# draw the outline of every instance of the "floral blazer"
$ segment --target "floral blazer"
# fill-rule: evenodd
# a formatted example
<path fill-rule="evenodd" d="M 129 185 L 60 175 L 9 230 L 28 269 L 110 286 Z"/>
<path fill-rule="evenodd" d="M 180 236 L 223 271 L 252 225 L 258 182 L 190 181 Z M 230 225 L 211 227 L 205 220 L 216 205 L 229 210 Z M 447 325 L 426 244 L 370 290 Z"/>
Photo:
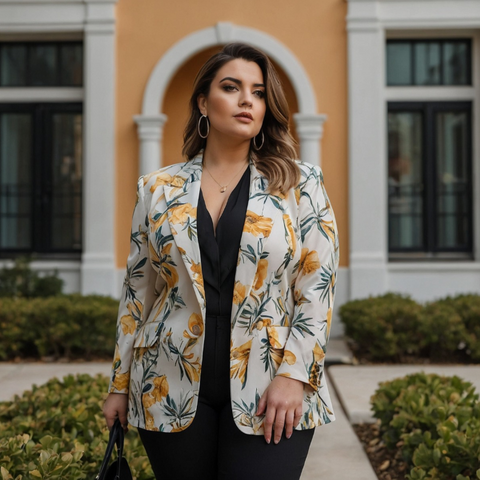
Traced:
<path fill-rule="evenodd" d="M 303 414 L 297 429 L 308 429 L 335 420 L 324 370 L 324 360 L 331 323 L 339 252 L 335 218 L 324 187 L 322 173 L 319 167 L 300 162 L 301 182 L 285 196 L 268 194 L 268 180 L 252 165 L 248 206 L 239 251 L 231 316 L 231 343 L 230 356 L 231 402 L 234 419 L 239 429 L 248 434 L 263 435 L 263 416 L 255 416 L 260 398 L 275 375 L 279 375 L 299 380 L 312 388 L 304 388 Z M 206 312 L 201 260 L 197 234 L 197 209 L 202 173 L 202 153 L 191 161 L 163 168 L 139 179 L 131 233 L 131 247 L 118 315 L 116 347 L 109 392 L 129 394 L 128 420 L 132 426 L 165 432 L 181 432 L 193 422 L 197 405 L 201 372 Z"/>

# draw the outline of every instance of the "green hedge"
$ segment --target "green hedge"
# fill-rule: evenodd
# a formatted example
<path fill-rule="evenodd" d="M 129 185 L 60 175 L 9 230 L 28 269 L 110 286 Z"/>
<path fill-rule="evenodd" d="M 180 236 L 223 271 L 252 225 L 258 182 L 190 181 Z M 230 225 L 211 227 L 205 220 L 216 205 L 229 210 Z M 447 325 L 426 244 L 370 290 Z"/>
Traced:
<path fill-rule="evenodd" d="M 97 473 L 108 441 L 108 433 L 101 410 L 108 386 L 108 377 L 99 375 L 94 378 L 88 375 L 69 376 L 60 381 L 55 379 L 40 387 L 36 387 L 10 402 L 0 403 L 0 479 L 5 480 L 33 480 L 37 478 L 62 480 L 93 479 Z M 125 452 L 135 480 L 150 480 L 154 478 L 149 462 L 136 430 L 130 428 L 126 437 Z"/>
<path fill-rule="evenodd" d="M 480 361 L 480 295 L 462 295 L 450 297 L 422 305 L 414 301 L 410 297 L 392 293 L 381 296 L 347 302 L 339 308 L 340 317 L 345 326 L 345 334 L 352 340 L 351 344 L 358 357 L 374 361 L 408 361 L 408 357 L 417 358 L 428 358 L 434 361 Z"/>
<path fill-rule="evenodd" d="M 419 373 L 382 383 L 371 398 L 372 408 L 375 417 L 380 420 L 383 438 L 388 448 L 400 447 L 404 458 L 413 468 L 405 478 L 412 480 L 472 480 L 480 477 L 480 402 L 472 384 L 457 377 L 443 377 L 433 374 Z"/>
<path fill-rule="evenodd" d="M 84 296 L 73 294 L 30 299 L 20 298 L 0 298 L 0 360 L 11 360 L 18 356 L 22 357 L 35 358 L 47 356 L 89 359 L 93 357 L 111 358 L 115 347 L 115 328 L 118 309 L 118 301 L 111 298 L 94 295 Z"/>

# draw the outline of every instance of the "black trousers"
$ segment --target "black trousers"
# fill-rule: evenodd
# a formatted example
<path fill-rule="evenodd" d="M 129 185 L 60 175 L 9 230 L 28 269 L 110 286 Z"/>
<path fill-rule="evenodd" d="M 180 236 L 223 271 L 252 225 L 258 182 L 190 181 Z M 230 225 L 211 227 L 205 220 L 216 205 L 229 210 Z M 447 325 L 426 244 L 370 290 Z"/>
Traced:
<path fill-rule="evenodd" d="M 294 432 L 289 440 L 284 435 L 278 444 L 267 444 L 263 436 L 243 434 L 236 426 L 233 419 L 229 393 L 230 383 L 229 361 L 230 343 L 230 317 L 206 316 L 206 334 L 198 405 L 196 414 L 192 423 L 186 430 L 176 433 L 163 433 L 138 429 L 157 480 L 263 480 L 271 478 L 277 480 L 299 480 L 313 435 L 315 429 Z"/>

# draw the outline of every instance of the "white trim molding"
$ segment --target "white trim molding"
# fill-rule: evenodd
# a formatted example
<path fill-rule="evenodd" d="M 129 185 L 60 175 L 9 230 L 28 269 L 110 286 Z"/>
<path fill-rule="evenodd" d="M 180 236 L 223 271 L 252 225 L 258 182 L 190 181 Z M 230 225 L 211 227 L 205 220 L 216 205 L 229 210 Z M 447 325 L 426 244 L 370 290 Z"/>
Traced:
<path fill-rule="evenodd" d="M 480 2 L 476 0 L 352 0 L 348 0 L 347 24 L 348 44 L 349 164 L 349 222 L 350 244 L 349 294 L 351 299 L 360 298 L 392 291 L 407 293 L 421 301 L 480 288 L 480 265 L 478 254 L 480 243 L 480 230 L 477 221 L 475 225 L 474 241 L 476 258 L 469 262 L 388 262 L 388 233 L 387 148 L 387 102 L 394 100 L 425 101 L 472 100 L 475 106 L 473 118 L 480 118 L 478 85 L 480 78 L 478 52 L 480 45 Z M 451 36 L 472 38 L 473 87 L 387 87 L 385 83 L 386 38 L 447 38 Z M 473 123 L 474 213 L 476 219 L 480 211 L 480 163 L 477 158 L 480 147 L 478 128 Z"/>
<path fill-rule="evenodd" d="M 201 51 L 213 46 L 248 39 L 248 43 L 261 49 L 280 65 L 290 80 L 296 94 L 300 112 L 294 116 L 300 140 L 301 159 L 314 164 L 320 164 L 320 141 L 322 129 L 326 116 L 317 114 L 317 103 L 315 94 L 305 69 L 289 49 L 273 37 L 258 30 L 225 22 L 220 22 L 214 26 L 194 32 L 180 40 L 167 51 L 155 66 L 148 81 L 144 94 L 141 115 L 136 115 L 134 119 L 138 126 L 140 149 L 139 173 L 143 174 L 158 169 L 161 165 L 162 136 L 163 126 L 167 118 L 165 114 L 159 113 L 166 90 L 172 78 L 180 67 L 190 58 Z M 148 124 L 148 134 L 145 133 Z"/>
<path fill-rule="evenodd" d="M 83 251 L 81 263 L 69 263 L 69 277 L 66 291 L 80 290 L 82 294 L 95 293 L 113 295 L 117 292 L 115 260 L 115 162 L 114 140 L 115 135 L 115 7 L 117 0 L 0 0 L 0 40 L 84 39 L 84 87 L 77 89 L 29 89 L 27 100 L 46 101 L 83 101 L 84 160 L 83 219 Z M 19 97 L 25 89 L 1 88 L 0 101 L 20 101 Z M 77 268 L 77 276 L 73 279 L 71 271 Z M 51 261 L 52 266 L 56 266 L 57 262 Z"/>

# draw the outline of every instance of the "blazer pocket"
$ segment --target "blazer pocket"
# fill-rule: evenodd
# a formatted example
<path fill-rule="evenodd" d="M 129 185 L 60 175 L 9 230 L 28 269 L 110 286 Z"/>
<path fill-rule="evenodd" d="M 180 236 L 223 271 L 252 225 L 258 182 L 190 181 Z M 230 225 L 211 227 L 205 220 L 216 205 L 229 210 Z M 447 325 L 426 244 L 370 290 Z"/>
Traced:
<path fill-rule="evenodd" d="M 144 325 L 140 328 L 134 341 L 133 348 L 146 348 L 153 347 L 157 342 L 159 338 L 159 334 L 157 333 L 157 329 L 161 323 L 157 322 L 151 322 Z"/>

